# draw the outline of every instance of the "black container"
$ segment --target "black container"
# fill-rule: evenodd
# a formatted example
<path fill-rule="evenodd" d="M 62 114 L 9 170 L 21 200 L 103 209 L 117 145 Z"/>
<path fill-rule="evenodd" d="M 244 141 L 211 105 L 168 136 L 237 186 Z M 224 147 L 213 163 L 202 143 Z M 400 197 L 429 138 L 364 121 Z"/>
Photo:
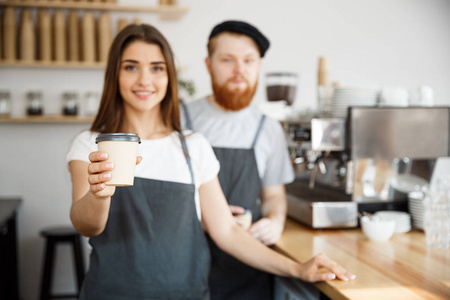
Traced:
<path fill-rule="evenodd" d="M 63 103 L 63 109 L 62 111 L 64 115 L 77 115 L 78 113 L 78 97 L 76 92 L 65 92 L 62 97 Z"/>
<path fill-rule="evenodd" d="M 26 110 L 28 115 L 42 115 L 43 113 L 43 104 L 42 93 L 39 91 L 31 91 L 27 93 L 27 108 Z"/>

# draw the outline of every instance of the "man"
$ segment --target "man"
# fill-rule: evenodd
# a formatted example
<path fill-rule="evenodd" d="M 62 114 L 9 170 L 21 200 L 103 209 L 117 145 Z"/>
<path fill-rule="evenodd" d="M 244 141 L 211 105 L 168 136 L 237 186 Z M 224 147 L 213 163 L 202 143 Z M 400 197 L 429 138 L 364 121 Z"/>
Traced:
<path fill-rule="evenodd" d="M 283 130 L 279 122 L 264 116 L 255 107 L 249 107 L 257 88 L 259 72 L 263 57 L 269 46 L 269 41 L 258 29 L 248 23 L 237 21 L 226 21 L 214 27 L 209 37 L 208 48 L 208 56 L 205 61 L 212 82 L 213 94 L 205 98 L 184 105 L 182 116 L 183 127 L 203 133 L 212 145 L 221 167 L 219 174 L 220 182 L 233 214 L 243 213 L 247 209 L 251 210 L 253 223 L 249 230 L 252 235 L 266 245 L 273 245 L 280 237 L 284 227 L 287 207 L 284 184 L 294 181 L 294 175 L 288 152 Z M 221 251 L 209 239 L 212 257 L 212 266 L 209 280 L 211 299 L 272 299 L 272 279 L 270 275 L 248 267 Z"/>

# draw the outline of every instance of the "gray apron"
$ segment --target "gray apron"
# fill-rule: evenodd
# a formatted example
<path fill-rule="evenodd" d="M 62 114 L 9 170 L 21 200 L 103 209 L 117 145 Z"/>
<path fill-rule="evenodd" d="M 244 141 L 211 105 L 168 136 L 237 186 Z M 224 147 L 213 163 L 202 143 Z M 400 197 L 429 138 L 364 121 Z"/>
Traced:
<path fill-rule="evenodd" d="M 179 135 L 191 176 L 192 183 L 188 184 L 140 178 L 136 177 L 132 187 L 117 187 L 111 202 L 108 220 L 104 231 L 99 236 L 89 239 L 93 249 L 90 262 L 90 267 L 83 284 L 80 299 L 95 300 L 188 299 L 209 299 L 208 276 L 210 265 L 210 257 L 205 235 L 197 217 L 194 198 L 195 194 L 194 178 L 187 148 L 184 137 Z"/>
<path fill-rule="evenodd" d="M 248 266 L 222 251 L 215 244 L 209 236 L 208 241 L 211 251 L 211 257 L 212 261 L 209 279 L 210 294 L 212 300 L 234 300 L 240 299 L 245 300 L 262 299 L 273 300 L 273 276 L 268 273 L 262 272 Z M 220 163 L 219 180 L 228 203 L 232 205 L 238 205 L 250 209 L 253 215 L 252 219 L 253 223 L 261 218 L 260 203 L 259 199 L 262 186 L 258 171 L 254 148 L 260 133 L 265 117 L 263 114 L 250 149 L 240 149 L 213 147 L 216 156 Z M 186 107 L 183 102 L 187 128 L 193 130 L 189 114 Z"/>

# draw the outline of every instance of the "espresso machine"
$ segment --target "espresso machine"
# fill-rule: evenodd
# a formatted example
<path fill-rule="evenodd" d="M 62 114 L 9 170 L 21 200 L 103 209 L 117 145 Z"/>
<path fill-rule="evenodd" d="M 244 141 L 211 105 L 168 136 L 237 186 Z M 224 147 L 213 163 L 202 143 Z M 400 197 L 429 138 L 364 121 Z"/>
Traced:
<path fill-rule="evenodd" d="M 345 118 L 323 118 L 317 117 L 283 124 L 288 140 L 288 146 L 296 174 L 296 180 L 286 186 L 288 197 L 288 216 L 314 228 L 349 228 L 358 226 L 358 213 L 367 212 L 371 213 L 382 210 L 394 210 L 407 211 L 407 192 L 424 188 L 429 181 L 437 158 L 449 156 L 450 124 L 450 107 L 405 107 L 351 106 L 348 110 Z"/>

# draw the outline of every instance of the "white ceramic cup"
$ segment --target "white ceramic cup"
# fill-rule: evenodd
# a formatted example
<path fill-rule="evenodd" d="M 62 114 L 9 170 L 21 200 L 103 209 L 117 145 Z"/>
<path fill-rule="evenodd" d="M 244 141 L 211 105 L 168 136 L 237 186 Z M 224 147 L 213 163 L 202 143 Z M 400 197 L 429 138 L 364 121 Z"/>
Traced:
<path fill-rule="evenodd" d="M 140 143 L 140 139 L 137 134 L 129 133 L 102 133 L 97 136 L 96 141 L 98 145 L 98 150 L 104 152 L 108 152 L 108 158 L 106 161 L 113 163 L 114 167 L 111 173 L 111 179 L 104 184 L 114 186 L 132 186 L 134 183 L 134 177 L 136 162 L 138 144 Z"/>
<path fill-rule="evenodd" d="M 367 216 L 363 216 L 361 219 L 361 226 L 363 232 L 369 240 L 377 242 L 386 242 L 391 238 L 395 231 L 395 227 L 396 223 L 395 220 L 382 220 L 375 217 L 370 218 Z"/>

